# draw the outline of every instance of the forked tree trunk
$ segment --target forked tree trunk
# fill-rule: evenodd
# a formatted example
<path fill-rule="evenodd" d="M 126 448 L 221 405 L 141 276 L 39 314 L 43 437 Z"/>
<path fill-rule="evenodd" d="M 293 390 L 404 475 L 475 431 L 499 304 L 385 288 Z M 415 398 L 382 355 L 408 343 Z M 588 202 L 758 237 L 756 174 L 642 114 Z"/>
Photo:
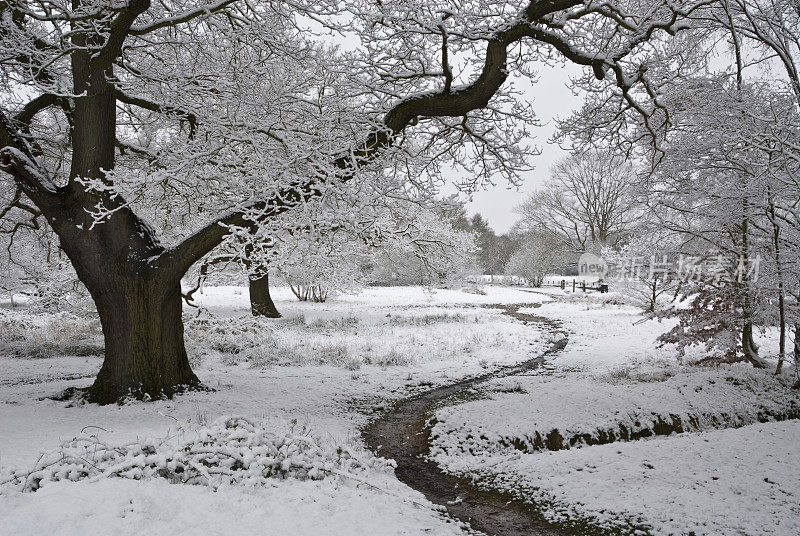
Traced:
<path fill-rule="evenodd" d="M 72 123 L 72 151 L 69 183 L 58 192 L 57 200 L 43 193 L 38 205 L 59 237 L 61 246 L 72 262 L 78 276 L 93 297 L 101 320 L 105 343 L 105 359 L 95 382 L 85 393 L 89 400 L 101 403 L 111 403 L 128 396 L 143 399 L 170 396 L 179 391 L 199 386 L 200 382 L 191 370 L 184 345 L 181 307 L 180 273 L 172 267 L 157 265 L 155 260 L 166 252 L 151 228 L 126 205 L 121 197 L 104 192 L 86 191 L 77 178 L 107 181 L 106 172 L 115 168 L 116 102 L 115 89 L 109 82 L 113 77 L 113 59 L 122 49 L 111 52 L 106 56 L 91 53 L 92 48 L 102 45 L 99 33 L 76 31 L 71 38 L 76 49 L 70 56 L 75 94 Z M 103 222 L 96 224 L 90 215 L 98 206 L 105 207 L 110 213 Z M 149 1 L 137 6 L 140 12 L 149 7 Z M 76 0 L 76 6 L 90 3 Z M 84 30 L 77 21 L 74 28 Z"/>
<path fill-rule="evenodd" d="M 249 278 L 249 294 L 252 314 L 255 316 L 262 316 L 270 318 L 280 318 L 281 314 L 277 309 L 270 295 L 269 280 L 268 274 L 266 272 L 262 275 Z"/>
<path fill-rule="evenodd" d="M 181 289 L 179 280 L 164 281 L 159 277 L 147 277 L 138 275 L 101 282 L 102 287 L 116 287 L 116 290 L 106 291 L 96 296 L 96 302 L 105 338 L 105 359 L 97 378 L 87 394 L 89 400 L 103 404 L 111 403 L 128 396 L 139 399 L 169 397 L 178 392 L 198 387 L 200 382 L 190 368 L 183 337 Z"/>
<path fill-rule="evenodd" d="M 102 326 L 105 345 L 105 358 L 94 384 L 84 392 L 87 400 L 103 404 L 112 403 L 124 398 L 149 399 L 169 397 L 178 392 L 200 387 L 200 382 L 191 370 L 184 345 L 180 275 L 168 265 L 160 266 L 151 261 L 164 252 L 150 229 L 126 207 L 122 207 L 108 219 L 89 232 L 69 224 L 70 219 L 50 221 L 59 233 L 63 249 L 70 258 L 79 278 L 85 285 L 94 300 Z"/>

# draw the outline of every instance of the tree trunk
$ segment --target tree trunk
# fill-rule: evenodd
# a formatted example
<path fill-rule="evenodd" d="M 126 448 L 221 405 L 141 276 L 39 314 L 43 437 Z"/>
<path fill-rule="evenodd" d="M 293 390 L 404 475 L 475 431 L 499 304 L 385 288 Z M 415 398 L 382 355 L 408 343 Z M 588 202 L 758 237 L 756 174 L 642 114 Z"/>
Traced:
<path fill-rule="evenodd" d="M 759 355 L 759 350 L 758 346 L 755 342 L 753 335 L 754 327 L 752 321 L 746 320 L 742 329 L 742 347 L 745 360 L 751 364 L 754 368 L 766 368 L 766 363 Z"/>
<path fill-rule="evenodd" d="M 96 380 L 86 393 L 88 400 L 106 404 L 130 396 L 140 399 L 168 397 L 177 392 L 200 385 L 189 364 L 184 344 L 180 279 L 183 274 L 155 264 L 155 259 L 165 252 L 151 228 L 130 209 L 121 197 L 104 192 L 86 191 L 78 179 L 94 179 L 107 182 L 106 172 L 115 168 L 116 100 L 113 85 L 113 62 L 107 58 L 101 62 L 100 53 L 92 55 L 92 46 L 101 47 L 100 34 L 86 33 L 77 21 L 72 39 L 77 49 L 70 55 L 75 95 L 73 117 L 70 181 L 60 193 L 58 203 L 42 211 L 59 237 L 61 246 L 72 262 L 78 276 L 93 297 L 101 320 L 105 342 L 105 359 Z M 110 212 L 104 220 L 95 226 L 90 213 L 100 205 Z M 146 9 L 148 2 L 139 6 L 140 11 Z M 82 1 L 76 0 L 75 5 L 84 5 Z"/>
<path fill-rule="evenodd" d="M 111 403 L 126 397 L 141 399 L 167 398 L 178 392 L 200 387 L 200 383 L 190 367 L 184 344 L 180 280 L 163 281 L 161 277 L 148 277 L 138 274 L 119 278 L 110 277 L 96 284 L 88 283 L 95 298 L 105 338 L 105 359 L 96 380 L 87 392 L 87 400 L 103 404 Z"/>
<path fill-rule="evenodd" d="M 649 305 L 648 312 L 654 313 L 656 309 L 657 301 L 658 296 L 657 291 L 658 280 L 656 278 L 651 284 L 651 293 L 649 301 Z"/>
<path fill-rule="evenodd" d="M 270 318 L 280 318 L 281 315 L 274 304 L 270 294 L 268 273 L 264 272 L 262 276 L 254 276 L 249 279 L 249 294 L 252 314 L 255 316 L 262 316 Z"/>
<path fill-rule="evenodd" d="M 768 189 L 769 207 L 769 214 L 773 229 L 773 245 L 775 249 L 775 260 L 778 278 L 778 295 L 779 327 L 780 331 L 779 338 L 779 356 L 775 374 L 780 376 L 786 353 L 786 322 L 784 282 L 782 266 L 781 251 L 780 227 L 777 222 L 775 211 L 775 204 L 772 195 L 771 190 Z"/>
<path fill-rule="evenodd" d="M 796 323 L 794 326 L 794 354 L 795 368 L 796 380 L 793 386 L 796 389 L 800 389 L 800 324 Z"/>
<path fill-rule="evenodd" d="M 102 325 L 105 343 L 105 359 L 95 382 L 86 392 L 86 399 L 103 404 L 112 403 L 126 397 L 149 399 L 167 397 L 190 388 L 200 387 L 200 382 L 191 370 L 184 347 L 180 279 L 183 274 L 168 263 L 160 265 L 165 249 L 154 236 L 154 232 L 124 204 L 104 221 L 91 230 L 91 216 L 86 212 L 92 207 L 83 194 L 75 193 L 70 200 L 65 195 L 64 214 L 48 215 L 48 220 L 59 235 L 61 246 L 94 300 Z"/>
<path fill-rule="evenodd" d="M 747 272 L 749 264 L 749 215 L 750 205 L 747 196 L 742 196 L 742 212 L 744 216 L 741 224 L 742 240 L 742 252 L 739 260 L 741 272 L 737 278 L 744 294 L 743 307 L 742 347 L 745 359 L 756 368 L 766 368 L 767 364 L 759 355 L 758 347 L 753 338 L 754 324 L 753 325 L 754 308 L 749 278 Z"/>

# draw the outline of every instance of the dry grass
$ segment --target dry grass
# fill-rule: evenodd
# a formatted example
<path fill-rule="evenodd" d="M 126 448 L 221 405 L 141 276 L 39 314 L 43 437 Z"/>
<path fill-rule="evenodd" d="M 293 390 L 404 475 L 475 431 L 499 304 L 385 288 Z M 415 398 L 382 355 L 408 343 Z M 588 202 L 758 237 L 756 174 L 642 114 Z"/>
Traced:
<path fill-rule="evenodd" d="M 13 312 L 0 310 L 0 354 L 19 358 L 44 359 L 62 356 L 98 356 L 104 354 L 104 346 L 102 332 L 99 320 L 95 318 L 87 318 L 70 313 L 55 313 L 25 314 L 18 310 Z"/>

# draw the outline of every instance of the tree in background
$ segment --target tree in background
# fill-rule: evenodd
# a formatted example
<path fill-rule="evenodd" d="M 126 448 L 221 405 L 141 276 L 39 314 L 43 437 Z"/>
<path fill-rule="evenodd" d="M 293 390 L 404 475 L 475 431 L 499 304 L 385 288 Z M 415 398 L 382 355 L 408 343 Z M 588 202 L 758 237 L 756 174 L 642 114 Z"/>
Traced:
<path fill-rule="evenodd" d="M 277 245 L 275 268 L 282 276 L 299 301 L 325 302 L 334 293 L 353 291 L 364 285 L 363 265 L 367 263 L 370 253 L 367 247 L 356 238 L 335 232 L 320 234 L 313 233 L 295 234 Z"/>
<path fill-rule="evenodd" d="M 758 326 L 777 325 L 781 329 L 779 364 L 785 355 L 785 323 L 793 322 L 787 300 L 792 294 L 791 273 L 797 251 L 796 228 L 796 204 L 800 191 L 796 180 L 800 92 L 797 2 L 786 0 L 759 2 L 733 0 L 728 2 L 712 2 L 688 17 L 694 31 L 672 40 L 656 43 L 649 52 L 675 60 L 653 63 L 647 77 L 652 83 L 645 92 L 659 95 L 649 113 L 643 116 L 625 93 L 599 84 L 585 76 L 575 84 L 588 92 L 583 108 L 559 124 L 557 139 L 580 151 L 610 147 L 628 156 L 641 156 L 642 166 L 654 180 L 644 183 L 651 192 L 651 208 L 667 230 L 680 236 L 682 250 L 701 259 L 702 268 L 713 269 L 712 273 L 681 287 L 681 305 L 663 313 L 679 318 L 679 325 L 664 337 L 682 347 L 694 344 L 717 350 L 725 360 L 745 359 L 757 367 L 766 366 L 752 337 Z M 732 67 L 720 73 L 719 59 L 727 50 Z M 749 268 L 760 260 L 758 280 Z"/>
<path fill-rule="evenodd" d="M 455 228 L 473 234 L 476 242 L 476 266 L 480 273 L 486 275 L 502 275 L 509 260 L 521 243 L 516 233 L 507 233 L 498 236 L 487 221 L 481 214 L 477 213 L 470 218 L 463 207 L 459 206 L 456 210 L 450 209 L 446 211 L 446 217 L 452 221 Z"/>
<path fill-rule="evenodd" d="M 541 233 L 551 233 L 573 251 L 586 251 L 604 246 L 617 246 L 628 237 L 633 223 L 642 212 L 637 203 L 637 178 L 634 168 L 627 160 L 611 151 L 592 150 L 566 157 L 557 162 L 551 169 L 551 176 L 545 185 L 530 195 L 517 209 L 520 219 L 517 225 L 521 231 L 535 231 Z"/>
<path fill-rule="evenodd" d="M 545 276 L 563 267 L 570 262 L 570 252 L 565 246 L 563 242 L 559 240 L 551 233 L 533 231 L 521 239 L 521 244 L 511 257 L 506 266 L 506 275 L 525 277 L 532 286 L 539 287 L 543 284 Z"/>
<path fill-rule="evenodd" d="M 503 274 L 507 263 L 517 245 L 512 237 L 505 234 L 498 236 L 490 226 L 488 221 L 479 214 L 475 214 L 470 220 L 470 228 L 476 236 L 476 243 L 478 250 L 478 263 L 483 275 Z"/>
<path fill-rule="evenodd" d="M 27 304 L 42 308 L 59 310 L 63 308 L 72 309 L 86 305 L 88 294 L 72 268 L 68 259 L 59 248 L 57 238 L 50 229 L 40 224 L 38 212 L 17 199 L 16 204 L 26 207 L 17 212 L 11 217 L 12 203 L 6 203 L 5 213 L 0 210 L 0 249 L 4 254 L 0 255 L 0 273 L 4 274 L 0 282 L 0 292 L 7 294 L 13 305 L 16 297 L 22 296 Z"/>
<path fill-rule="evenodd" d="M 463 214 L 463 207 L 459 205 L 442 207 L 434 211 L 418 208 L 414 211 L 406 212 L 402 218 L 398 215 L 394 232 L 384 234 L 384 239 L 373 255 L 368 279 L 375 285 L 399 284 L 404 285 L 439 285 L 461 280 L 467 275 L 474 272 L 478 250 L 475 239 L 475 234 L 465 228 L 456 215 Z"/>
<path fill-rule="evenodd" d="M 601 256 L 608 263 L 613 282 L 613 290 L 628 297 L 647 314 L 655 314 L 665 297 L 673 298 L 680 287 L 680 282 L 671 264 L 675 261 L 675 253 L 680 250 L 680 243 L 675 236 L 665 232 L 656 225 L 648 226 L 640 225 L 626 244 L 619 248 L 603 247 Z"/>

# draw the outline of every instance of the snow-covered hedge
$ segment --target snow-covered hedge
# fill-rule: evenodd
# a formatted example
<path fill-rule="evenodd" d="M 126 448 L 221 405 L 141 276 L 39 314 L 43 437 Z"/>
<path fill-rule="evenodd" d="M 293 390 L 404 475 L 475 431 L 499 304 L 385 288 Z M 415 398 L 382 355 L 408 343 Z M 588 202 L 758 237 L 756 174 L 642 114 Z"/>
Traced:
<path fill-rule="evenodd" d="M 0 476 L 0 490 L 35 491 L 50 482 L 92 480 L 115 477 L 139 480 L 164 479 L 174 483 L 200 484 L 216 488 L 227 485 L 263 486 L 273 479 L 319 480 L 329 477 L 363 480 L 363 475 L 372 470 L 387 470 L 393 462 L 354 451 L 345 446 L 327 448 L 308 434 L 276 434 L 242 417 L 228 417 L 195 431 L 182 431 L 179 436 L 159 440 L 147 439 L 121 446 L 108 445 L 94 436 L 83 435 L 63 443 L 60 448 L 44 455 L 32 469 L 18 470 Z"/>

